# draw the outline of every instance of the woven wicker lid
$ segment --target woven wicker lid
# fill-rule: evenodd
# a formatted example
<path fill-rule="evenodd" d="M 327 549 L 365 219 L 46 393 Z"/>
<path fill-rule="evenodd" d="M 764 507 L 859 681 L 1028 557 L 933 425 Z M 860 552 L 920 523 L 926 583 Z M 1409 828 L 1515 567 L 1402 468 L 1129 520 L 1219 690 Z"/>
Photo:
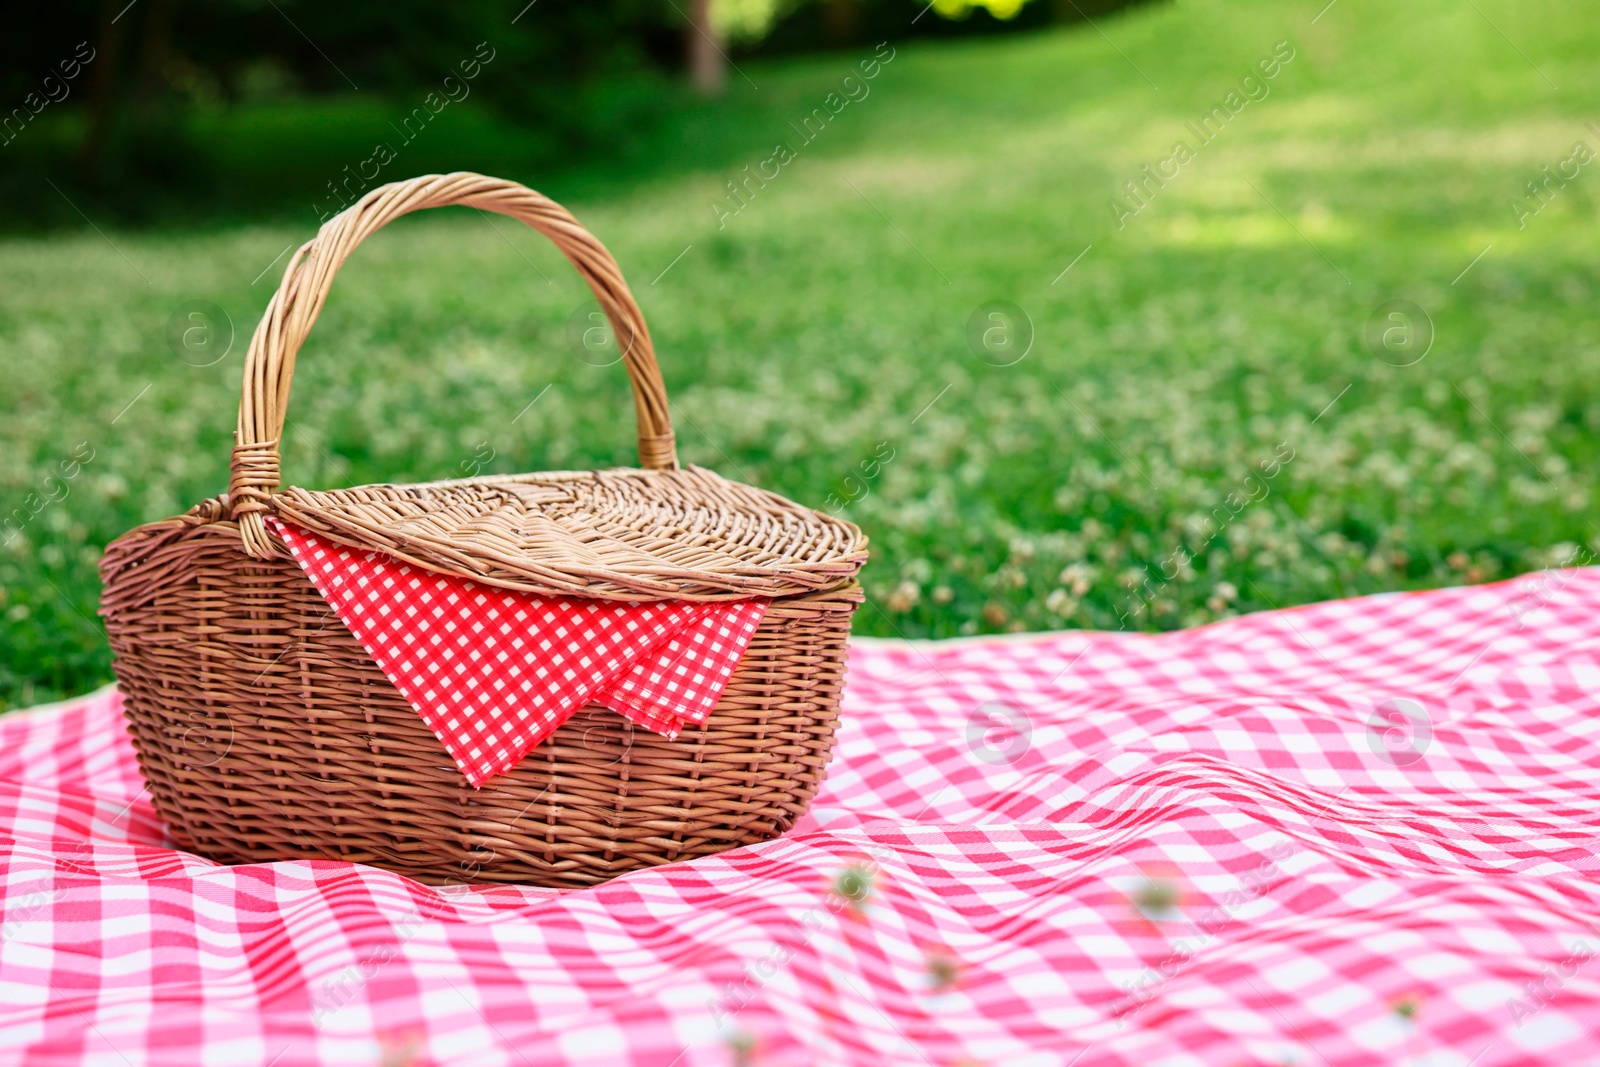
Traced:
<path fill-rule="evenodd" d="M 240 409 L 222 514 L 236 523 L 244 552 L 259 559 L 282 557 L 288 552 L 263 521 L 274 514 L 348 546 L 380 550 L 427 569 L 517 590 L 621 600 L 683 599 L 706 600 L 800 595 L 848 583 L 866 561 L 866 539 L 854 525 L 817 513 L 774 494 L 727 480 L 706 469 L 679 469 L 665 388 L 645 321 L 615 261 L 603 245 L 560 205 L 516 182 L 460 172 L 430 175 L 375 188 L 327 223 L 292 256 L 246 353 Z M 585 472 L 558 472 L 411 485 L 371 485 L 332 492 L 281 487 L 279 451 L 297 356 L 315 323 L 340 266 L 367 237 L 394 219 L 415 211 L 456 205 L 500 213 L 525 223 L 550 239 L 587 282 L 612 326 L 632 388 L 641 468 Z"/>
<path fill-rule="evenodd" d="M 372 485 L 330 492 L 289 488 L 274 496 L 272 510 L 285 519 L 347 546 L 379 550 L 424 568 L 515 590 L 619 600 L 693 599 L 709 600 L 796 595 L 834 587 L 853 577 L 866 559 L 865 538 L 855 526 L 820 514 L 777 495 L 722 478 L 710 470 L 692 466 L 686 469 L 558 472 L 409 485 Z"/>

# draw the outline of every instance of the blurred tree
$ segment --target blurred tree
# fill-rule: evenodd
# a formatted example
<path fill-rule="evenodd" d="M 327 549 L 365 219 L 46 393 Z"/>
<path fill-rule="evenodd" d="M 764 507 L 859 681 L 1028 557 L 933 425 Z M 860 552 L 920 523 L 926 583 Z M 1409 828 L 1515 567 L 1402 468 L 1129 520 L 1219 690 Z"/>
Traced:
<path fill-rule="evenodd" d="M 158 200 L 187 201 L 204 192 L 209 178 L 206 146 L 197 144 L 192 116 L 254 101 L 335 96 L 414 103 L 476 55 L 494 54 L 494 62 L 472 86 L 475 105 L 525 130 L 552 155 L 589 151 L 647 123 L 665 104 L 661 91 L 617 92 L 617 86 L 665 81 L 681 63 L 681 19 L 672 0 L 594 0 L 580 5 L 534 4 L 526 0 L 392 0 L 380 5 L 339 5 L 297 0 L 62 0 L 12 22 L 0 39 L 0 114 L 12 120 L 0 137 L 0 200 L 43 207 L 54 195 L 37 177 L 41 173 L 127 218 Z M 74 79 L 63 78 L 62 63 L 92 54 Z"/>
<path fill-rule="evenodd" d="M 722 41 L 751 43 L 758 42 L 768 34 L 779 15 L 795 6 L 792 1 L 778 0 L 713 0 L 710 14 Z"/>
<path fill-rule="evenodd" d="M 563 161 L 629 150 L 678 99 L 670 84 L 685 68 L 701 94 L 718 95 L 727 81 L 728 51 L 781 53 L 925 36 L 1007 32 L 1101 13 L 1132 0 L 780 0 L 591 0 L 582 4 L 539 3 L 535 0 L 389 0 L 382 4 L 327 4 L 304 0 L 59 0 L 11 20 L 0 42 L 0 225 L 30 227 L 79 221 L 79 210 L 125 223 L 243 211 L 255 213 L 321 196 L 329 178 L 368 157 L 389 116 L 408 112 L 476 57 L 494 56 L 470 87 L 472 101 L 451 114 L 459 128 L 469 110 L 494 126 L 473 151 L 438 134 L 408 152 L 413 163 L 540 170 Z"/>
<path fill-rule="evenodd" d="M 693 85 L 704 96 L 718 96 L 725 90 L 727 61 L 720 42 L 721 35 L 718 23 L 712 16 L 713 0 L 690 0 L 690 11 L 687 35 L 689 65 Z"/>
<path fill-rule="evenodd" d="M 780 54 L 923 37 L 952 37 L 1026 31 L 1053 25 L 1080 22 L 1151 0 L 882 0 L 716 0 L 741 12 L 740 25 L 760 23 L 760 33 L 736 32 L 729 39 L 740 54 Z M 758 7 L 765 13 L 764 21 L 753 18 L 748 11 Z"/>

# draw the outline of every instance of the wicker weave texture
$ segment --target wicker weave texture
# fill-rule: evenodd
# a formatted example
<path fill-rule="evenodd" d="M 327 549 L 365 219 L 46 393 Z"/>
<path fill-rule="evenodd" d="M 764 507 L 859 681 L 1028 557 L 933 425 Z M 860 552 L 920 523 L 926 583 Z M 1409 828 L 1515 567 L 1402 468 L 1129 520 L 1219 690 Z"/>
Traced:
<path fill-rule="evenodd" d="M 694 467 L 676 470 L 612 470 L 534 474 L 415 485 L 376 485 L 319 493 L 291 487 L 272 498 L 275 514 L 341 544 L 376 549 L 423 568 L 509 589 L 548 595 L 574 595 L 622 601 L 677 599 L 707 601 L 792 595 L 829 588 L 855 575 L 866 558 L 864 539 L 857 527 L 813 512 L 777 495 L 722 478 L 713 471 Z"/>
<path fill-rule="evenodd" d="M 678 468 L 664 388 L 644 320 L 610 254 L 557 204 L 513 182 L 453 173 L 382 186 L 333 219 L 293 256 L 247 352 L 229 492 L 178 517 L 137 528 L 111 543 L 101 561 L 103 615 L 135 747 L 157 809 L 180 846 L 228 863 L 319 857 L 371 863 L 429 882 L 497 881 L 580 887 L 642 867 L 700 856 L 776 836 L 802 814 L 818 787 L 831 751 L 851 615 L 862 598 L 856 575 L 866 559 L 866 541 L 857 527 L 705 470 Z M 340 265 L 363 239 L 400 214 L 460 203 L 519 218 L 552 239 L 590 284 L 618 335 L 634 394 L 642 470 L 562 472 L 320 492 L 282 487 L 278 452 L 295 361 Z M 474 791 L 431 731 L 352 636 L 263 521 L 271 513 L 354 547 L 384 551 L 423 568 L 527 592 L 618 600 L 774 598 L 708 722 L 667 741 L 598 706 L 583 709 L 509 772 Z"/>
<path fill-rule="evenodd" d="M 633 869 L 703 855 L 773 837 L 792 825 L 816 791 L 831 751 L 850 617 L 861 596 L 856 585 L 774 601 L 708 723 L 670 742 L 599 707 L 585 708 L 527 755 L 513 771 L 474 791 L 436 738 L 291 560 L 253 560 L 242 551 L 236 524 L 204 519 L 216 506 L 141 528 L 117 542 L 106 563 L 125 579 L 109 590 L 103 608 L 139 762 L 160 813 L 180 846 L 227 863 L 318 857 L 372 863 L 428 882 L 503 881 L 555 886 L 589 885 Z"/>

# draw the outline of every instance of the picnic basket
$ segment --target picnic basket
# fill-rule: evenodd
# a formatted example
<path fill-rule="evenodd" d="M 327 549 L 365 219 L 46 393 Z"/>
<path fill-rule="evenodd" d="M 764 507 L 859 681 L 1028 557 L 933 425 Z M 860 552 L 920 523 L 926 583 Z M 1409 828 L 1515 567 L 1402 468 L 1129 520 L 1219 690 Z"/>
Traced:
<path fill-rule="evenodd" d="M 101 564 L 104 618 L 132 739 L 155 806 L 178 846 L 227 863 L 327 857 L 378 865 L 430 883 L 498 881 L 560 886 L 590 885 L 633 869 L 701 856 L 777 836 L 805 811 L 823 775 L 835 732 L 850 617 L 863 597 L 855 577 L 866 558 L 866 540 L 856 526 L 677 460 L 665 391 L 645 322 L 612 256 L 565 209 L 518 183 L 467 173 L 421 177 L 376 188 L 327 223 L 294 254 L 248 348 L 228 492 L 173 518 L 140 526 L 109 544 Z M 614 330 L 634 397 L 641 469 L 543 473 L 325 491 L 281 487 L 279 448 L 295 361 L 343 261 L 372 233 L 401 214 L 460 204 L 518 219 L 551 239 L 587 282 Z M 669 741 L 595 705 L 580 711 L 507 773 L 474 790 L 417 713 L 337 618 L 263 519 L 272 514 L 342 545 L 385 552 L 411 565 L 503 589 L 615 601 L 771 599 L 771 605 L 708 721 Z"/>

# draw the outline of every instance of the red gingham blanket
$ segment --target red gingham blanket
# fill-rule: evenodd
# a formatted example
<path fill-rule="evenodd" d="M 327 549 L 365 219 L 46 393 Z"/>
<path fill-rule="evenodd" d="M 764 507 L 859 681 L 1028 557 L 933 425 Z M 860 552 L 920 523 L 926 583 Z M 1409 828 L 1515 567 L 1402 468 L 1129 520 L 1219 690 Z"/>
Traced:
<path fill-rule="evenodd" d="M 811 813 L 783 839 L 573 892 L 503 887 L 438 892 L 376 869 L 329 861 L 224 867 L 165 847 L 110 692 L 0 719 L 0 1061 L 36 1064 L 396 1064 L 867 1065 L 1427 1065 L 1590 1064 L 1600 1039 L 1600 858 L 1600 569 L 1538 574 L 1493 586 L 1374 597 L 1254 615 L 1165 636 L 1077 632 L 944 643 L 856 643 L 835 763 Z"/>

